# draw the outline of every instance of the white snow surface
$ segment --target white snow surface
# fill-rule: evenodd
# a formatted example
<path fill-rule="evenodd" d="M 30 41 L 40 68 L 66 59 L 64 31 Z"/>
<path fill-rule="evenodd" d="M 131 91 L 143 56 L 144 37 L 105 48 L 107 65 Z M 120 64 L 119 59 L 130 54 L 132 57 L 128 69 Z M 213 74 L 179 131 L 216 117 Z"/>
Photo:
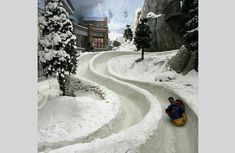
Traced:
<path fill-rule="evenodd" d="M 176 54 L 178 50 L 174 50 L 172 51 L 161 52 L 151 53 L 145 53 L 145 58 L 143 61 L 136 63 L 135 60 L 141 57 L 138 55 L 125 55 L 116 57 L 112 59 L 108 62 L 108 68 L 112 74 L 121 78 L 125 78 L 131 80 L 141 81 L 153 83 L 161 84 L 167 88 L 170 88 L 180 95 L 188 100 L 193 108 L 197 114 L 198 96 L 198 74 L 194 69 L 186 75 L 177 74 L 176 72 L 170 69 L 169 64 L 170 59 Z"/>
<path fill-rule="evenodd" d="M 151 12 L 149 12 L 146 17 L 149 18 L 157 18 L 161 16 L 163 15 L 161 14 L 156 15 L 155 13 Z"/>
<path fill-rule="evenodd" d="M 50 153 L 68 153 L 72 152 L 81 153 L 89 152 L 96 153 L 96 152 L 103 153 L 113 153 L 115 152 L 119 153 L 128 152 L 135 152 L 135 150 L 145 143 L 149 137 L 157 128 L 160 124 L 158 123 L 161 122 L 161 115 L 162 111 L 157 99 L 145 90 L 133 85 L 119 81 L 111 77 L 102 74 L 104 66 L 103 68 L 99 63 L 98 56 L 94 56 L 90 61 L 88 71 L 91 78 L 96 80 L 97 82 L 101 83 L 110 88 L 124 97 L 129 95 L 132 101 L 125 101 L 128 103 L 136 103 L 135 109 L 136 113 L 131 114 L 133 118 L 140 113 L 145 115 L 143 119 L 130 127 L 128 127 L 117 133 L 114 133 L 111 135 L 102 139 L 98 138 L 88 143 L 77 143 L 73 145 L 69 145 L 61 148 L 55 149 L 50 151 Z M 89 56 L 88 54 L 85 56 Z"/>
<path fill-rule="evenodd" d="M 107 102 L 89 97 L 83 96 L 85 97 L 74 97 L 58 96 L 48 101 L 44 107 L 38 111 L 40 117 L 38 122 L 39 124 L 39 142 L 44 142 L 44 141 L 48 142 L 61 141 L 67 139 L 84 137 L 90 135 L 92 131 L 98 130 L 96 128 L 108 123 L 106 122 L 113 118 L 115 110 L 115 107 L 111 105 Z"/>
<path fill-rule="evenodd" d="M 124 122 L 118 122 L 118 124 L 125 124 L 125 126 L 121 125 L 114 125 L 113 128 L 121 127 L 121 129 L 114 132 L 101 138 L 98 137 L 90 142 L 84 143 L 78 142 L 43 152 L 56 153 L 128 153 L 151 153 L 155 152 L 164 153 L 174 153 L 178 152 L 183 153 L 197 153 L 197 99 L 197 72 L 193 71 L 185 76 L 179 75 L 169 69 L 167 61 L 178 52 L 176 50 L 172 51 L 157 53 L 145 53 L 145 60 L 139 63 L 133 65 L 133 61 L 140 57 L 140 52 L 133 52 L 135 47 L 131 44 L 122 44 L 118 49 L 118 51 L 110 51 L 106 52 L 85 54 L 79 57 L 79 66 L 78 71 L 80 76 L 106 87 L 114 92 L 121 97 L 122 111 L 126 110 L 121 119 L 127 120 Z M 188 120 L 185 126 L 179 128 L 171 125 L 167 116 L 162 110 L 168 105 L 167 98 L 168 96 L 172 96 L 176 98 L 180 98 L 187 103 L 187 107 L 186 111 Z M 142 119 L 136 118 L 136 116 L 140 116 L 143 115 Z M 127 124 L 128 121 L 134 122 L 131 124 Z M 127 67 L 131 72 L 127 72 Z M 127 105 L 133 106 L 128 108 Z M 129 105 L 124 104 L 123 102 L 127 103 Z M 127 112 L 131 112 L 131 115 Z"/>
<path fill-rule="evenodd" d="M 130 42 L 126 42 L 122 41 L 124 42 L 120 45 L 122 46 L 116 47 L 114 47 L 113 50 L 118 51 L 132 51 L 137 50 L 136 46 L 132 44 L 134 43 Z"/>
<path fill-rule="evenodd" d="M 88 81 L 83 79 L 81 84 L 85 86 L 91 85 L 96 86 L 103 91 L 104 98 L 101 98 L 98 94 L 97 96 L 97 91 L 85 91 L 82 89 L 75 92 L 76 97 L 59 96 L 59 91 L 57 81 L 56 79 L 50 79 L 50 85 L 48 80 L 39 82 L 38 89 L 39 94 L 38 95 L 39 108 L 38 111 L 38 135 L 39 151 L 47 150 L 51 148 L 57 148 L 66 145 L 73 144 L 74 142 L 89 141 L 91 140 L 86 137 L 90 136 L 102 128 L 107 128 L 104 126 L 109 126 L 109 124 L 114 124 L 120 115 L 120 105 L 118 97 L 111 91 L 102 86 Z"/>

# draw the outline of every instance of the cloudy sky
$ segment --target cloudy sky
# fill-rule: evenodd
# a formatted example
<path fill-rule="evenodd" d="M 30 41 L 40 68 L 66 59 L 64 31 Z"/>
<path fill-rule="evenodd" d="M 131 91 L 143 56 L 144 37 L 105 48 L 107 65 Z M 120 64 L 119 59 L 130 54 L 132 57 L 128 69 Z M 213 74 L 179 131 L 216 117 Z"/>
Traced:
<path fill-rule="evenodd" d="M 132 25 L 134 21 L 135 12 L 137 8 L 142 8 L 143 6 L 144 0 L 70 0 L 74 8 L 74 16 L 76 16 L 76 18 L 83 17 L 108 17 L 109 19 L 109 29 L 111 30 L 122 31 L 126 24 L 128 24 Z M 43 5 L 43 0 L 38 0 L 39 3 Z"/>
<path fill-rule="evenodd" d="M 123 22 L 127 23 L 128 22 L 129 24 L 133 21 L 135 12 L 136 9 L 140 7 L 141 8 L 142 8 L 144 0 L 70 0 L 73 5 L 75 9 L 75 15 L 78 16 L 97 17 L 102 17 L 106 16 L 113 20 L 114 21 L 119 22 Z"/>

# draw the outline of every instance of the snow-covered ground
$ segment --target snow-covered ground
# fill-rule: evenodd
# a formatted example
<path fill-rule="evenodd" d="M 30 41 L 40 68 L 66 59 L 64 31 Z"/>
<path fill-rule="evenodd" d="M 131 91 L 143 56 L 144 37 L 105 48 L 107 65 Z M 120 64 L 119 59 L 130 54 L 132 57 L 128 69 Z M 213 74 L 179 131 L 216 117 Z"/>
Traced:
<path fill-rule="evenodd" d="M 143 81 L 147 82 L 156 83 L 163 83 L 172 88 L 178 91 L 175 92 L 180 92 L 180 95 L 190 99 L 189 102 L 193 103 L 197 108 L 198 97 L 198 74 L 194 69 L 186 75 L 178 74 L 174 71 L 170 69 L 169 64 L 170 59 L 176 54 L 178 50 L 174 50 L 172 51 L 161 52 L 151 53 L 145 53 L 145 58 L 143 61 L 136 63 L 135 60 L 140 58 L 140 54 L 138 55 L 126 55 L 120 56 L 113 58 L 108 62 L 108 66 L 110 70 L 114 75 L 131 80 Z M 127 45 L 128 49 L 127 50 L 131 48 Z"/>
<path fill-rule="evenodd" d="M 50 79 L 50 83 L 49 80 L 39 82 L 38 87 L 39 96 L 38 100 L 39 104 L 38 115 L 38 135 L 39 151 L 41 151 L 49 149 L 53 149 L 78 142 L 84 142 L 91 141 L 94 137 L 90 136 L 102 128 L 105 130 L 105 126 L 109 126 L 109 124 L 114 124 L 120 115 L 120 104 L 117 96 L 111 91 L 103 87 L 93 83 L 84 80 L 81 82 L 79 78 L 80 84 L 76 84 L 79 90 L 74 91 L 75 97 L 59 96 L 58 84 L 56 79 Z"/>
<path fill-rule="evenodd" d="M 79 57 L 78 68 L 77 72 L 80 77 L 90 82 L 95 82 L 98 87 L 106 87 L 111 93 L 107 92 L 107 96 L 118 95 L 110 103 L 115 99 L 119 101 L 121 105 L 121 120 L 107 129 L 108 133 L 102 136 L 96 135 L 89 141 L 71 141 L 71 143 L 66 143 L 66 138 L 60 137 L 64 145 L 57 144 L 53 147 L 49 146 L 48 150 L 44 152 L 57 153 L 123 153 L 127 152 L 132 153 L 153 153 L 151 152 L 168 153 L 176 152 L 185 153 L 197 153 L 197 122 L 197 72 L 192 71 L 188 75 L 184 76 L 177 74 L 169 69 L 167 62 L 171 57 L 175 55 L 177 51 L 172 51 L 157 53 L 146 53 L 145 60 L 136 64 L 133 61 L 140 57 L 140 52 L 134 51 L 135 47 L 131 44 L 123 44 L 115 51 L 97 53 L 87 53 Z M 106 117 L 97 114 L 96 120 L 90 115 L 98 113 L 105 115 L 106 111 L 110 111 L 114 107 L 102 106 L 110 104 L 101 100 L 92 93 L 88 92 L 85 94 L 81 91 L 76 93 L 78 97 L 62 97 L 65 99 L 51 101 L 51 96 L 47 96 L 47 103 L 40 103 L 39 111 L 44 108 L 48 108 L 47 114 L 52 114 L 58 110 L 62 111 L 57 119 L 69 116 L 74 113 L 76 115 L 81 108 L 86 110 L 83 115 L 91 121 L 87 120 L 86 124 L 93 125 L 90 121 L 94 122 Z M 186 112 L 188 121 L 185 126 L 179 128 L 171 125 L 168 118 L 164 112 L 165 107 L 170 103 L 166 100 L 170 96 L 177 98 L 181 98 L 187 103 Z M 74 120 L 74 116 L 67 118 L 67 124 L 75 127 Z M 45 91 L 47 83 L 42 82 L 41 88 Z M 57 127 L 52 127 L 53 133 L 57 132 Z M 43 90 L 39 90 L 42 95 L 48 92 L 43 92 Z M 46 117 L 44 117 L 44 123 L 48 122 Z M 80 134 L 75 132 L 73 136 L 77 136 Z M 77 122 L 78 126 L 84 121 Z M 53 92 L 49 92 L 53 94 L 55 89 L 51 88 Z M 96 110 L 90 107 L 98 108 L 100 110 Z M 70 128 L 76 131 L 76 128 Z M 63 106 L 65 102 L 67 106 Z M 88 104 L 90 108 L 86 108 Z M 40 94 L 40 99 L 43 99 Z M 64 110 L 61 108 L 67 108 Z M 63 132 L 58 133 L 63 134 Z"/>
<path fill-rule="evenodd" d="M 114 47 L 113 50 L 118 51 L 133 51 L 137 50 L 136 47 L 136 46 L 129 42 L 125 42 L 123 41 L 125 40 L 121 40 L 120 42 L 124 42 L 123 43 L 118 47 Z"/>

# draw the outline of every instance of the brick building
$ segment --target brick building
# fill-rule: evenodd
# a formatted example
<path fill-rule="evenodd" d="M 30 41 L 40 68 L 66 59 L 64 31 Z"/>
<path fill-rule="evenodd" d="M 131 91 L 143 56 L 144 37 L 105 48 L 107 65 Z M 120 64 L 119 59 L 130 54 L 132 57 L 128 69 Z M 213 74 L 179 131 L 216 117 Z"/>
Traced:
<path fill-rule="evenodd" d="M 84 17 L 86 18 L 82 18 L 79 20 L 79 24 L 77 24 L 73 22 L 74 30 L 74 35 L 76 35 L 77 39 L 77 46 L 82 48 L 86 47 L 87 43 L 90 42 L 91 42 L 94 48 L 108 48 L 108 40 L 109 42 L 108 36 L 107 17 L 102 18 L 90 17 Z"/>
<path fill-rule="evenodd" d="M 100 18 L 94 17 L 86 17 L 78 19 L 74 14 L 74 8 L 69 0 L 62 0 L 64 7 L 69 14 L 70 19 L 73 24 L 73 33 L 76 37 L 76 43 L 79 48 L 84 48 L 87 46 L 88 42 L 92 43 L 93 47 L 98 50 L 107 50 L 108 48 L 108 43 L 109 41 L 108 34 L 107 17 Z M 38 0 L 38 16 L 42 13 L 44 5 L 47 3 L 47 0 Z M 38 78 L 39 80 L 44 78 L 43 75 L 43 70 L 41 65 L 38 61 Z M 40 36 L 39 33 L 39 28 L 38 30 L 38 40 Z"/>
<path fill-rule="evenodd" d="M 74 15 L 74 8 L 75 8 L 69 0 L 62 0 L 63 5 L 67 12 L 69 13 L 69 17 L 73 24 L 74 32 L 73 34 L 77 37 L 77 41 L 76 42 L 78 47 L 85 48 L 89 41 L 93 46 L 95 49 L 107 49 L 108 47 L 109 38 L 108 37 L 108 28 L 107 17 L 98 17 L 100 18 L 94 17 L 83 17 L 79 18 Z M 41 12 L 44 6 L 47 2 L 49 0 L 38 0 L 40 5 L 40 6 L 38 11 Z"/>

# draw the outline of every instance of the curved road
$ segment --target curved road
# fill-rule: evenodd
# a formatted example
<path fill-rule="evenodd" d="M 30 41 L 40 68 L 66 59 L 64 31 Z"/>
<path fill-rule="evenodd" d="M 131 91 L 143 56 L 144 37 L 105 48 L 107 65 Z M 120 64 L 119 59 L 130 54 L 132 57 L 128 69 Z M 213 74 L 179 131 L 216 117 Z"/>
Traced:
<path fill-rule="evenodd" d="M 109 133 L 104 136 L 98 138 L 106 137 L 113 133 L 117 133 L 128 128 L 141 121 L 147 112 L 147 109 L 142 109 L 140 105 L 139 107 L 137 101 L 141 102 L 141 100 L 128 97 L 128 94 L 120 94 L 120 93 L 116 87 L 109 86 L 103 81 L 93 77 L 90 73 L 89 66 L 89 61 L 98 53 L 89 53 L 91 54 L 83 55 L 83 56 L 79 58 L 77 74 L 79 74 L 79 76 L 83 77 L 91 81 L 93 81 L 99 84 L 104 86 L 109 89 L 118 94 L 120 100 L 122 112 L 121 118 L 120 119 L 111 130 Z M 101 72 L 103 73 L 107 73 L 107 71 L 105 72 Z M 101 70 L 105 70 L 107 69 L 103 69 Z"/>
<path fill-rule="evenodd" d="M 163 121 L 160 128 L 165 132 L 162 135 L 162 139 L 158 140 L 154 135 L 149 140 L 143 148 L 141 152 L 145 153 L 149 152 L 150 153 L 156 152 L 163 153 L 198 153 L 198 120 L 195 114 L 190 108 L 186 106 L 187 122 L 184 127 L 175 127 L 170 124 L 167 115 L 163 112 Z M 116 78 L 126 82 L 131 83 L 144 89 L 145 89 L 154 95 L 158 99 L 161 104 L 163 111 L 169 105 L 168 98 L 170 95 L 176 98 L 180 98 L 178 96 L 166 90 L 155 84 L 151 84 L 146 82 L 141 82 L 130 80 L 123 79 L 118 77 Z M 96 55 L 94 65 L 96 71 L 101 74 L 113 77 L 116 77 L 108 72 L 107 68 L 107 64 L 109 60 L 113 58 L 118 56 L 125 55 L 135 54 L 137 53 L 125 52 L 104 52 Z M 161 147 L 158 146 L 157 143 L 162 143 Z"/>

